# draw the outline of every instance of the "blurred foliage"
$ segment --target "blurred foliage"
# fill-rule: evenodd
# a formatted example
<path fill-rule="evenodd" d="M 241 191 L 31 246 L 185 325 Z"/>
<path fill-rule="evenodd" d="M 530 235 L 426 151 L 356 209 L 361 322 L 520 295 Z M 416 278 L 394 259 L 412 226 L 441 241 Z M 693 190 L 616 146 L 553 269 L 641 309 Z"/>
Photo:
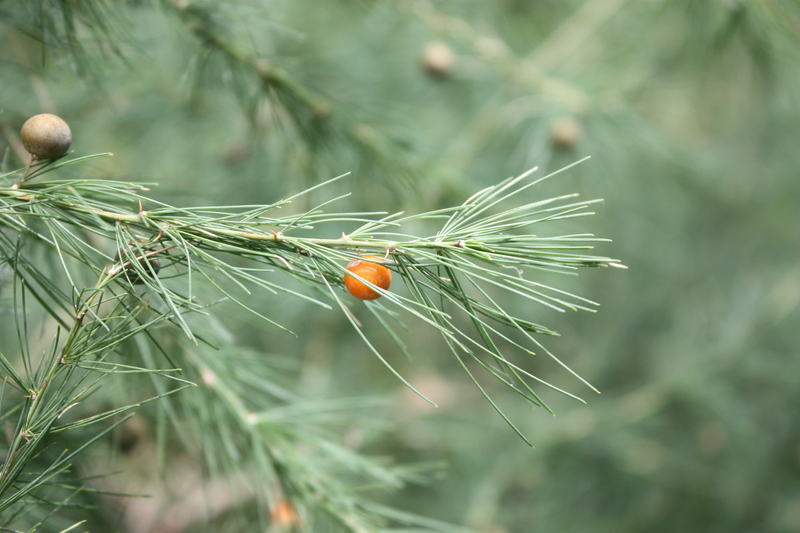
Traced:
<path fill-rule="evenodd" d="M 489 533 L 540 531 L 622 531 L 793 532 L 800 529 L 800 352 L 800 226 L 797 215 L 800 202 L 800 5 L 792 0 L 634 2 L 619 0 L 326 2 L 233 0 L 228 1 L 0 2 L 1 121 L 5 169 L 18 167 L 17 133 L 25 118 L 41 111 L 56 112 L 72 125 L 76 154 L 112 151 L 116 157 L 96 161 L 96 175 L 162 183 L 159 193 L 185 205 L 269 203 L 345 171 L 353 173 L 324 195 L 353 191 L 347 201 L 352 209 L 421 211 L 457 204 L 474 191 L 533 166 L 552 171 L 589 154 L 592 159 L 545 186 L 545 193 L 604 197 L 591 231 L 614 239 L 602 250 L 624 260 L 628 272 L 593 272 L 557 280 L 558 286 L 603 304 L 597 315 L 535 311 L 535 318 L 563 335 L 546 344 L 603 393 L 582 405 L 552 394 L 556 418 L 529 409 L 490 383 L 484 384 L 537 447 L 532 451 L 511 432 L 455 369 L 440 340 L 415 330 L 408 347 L 412 362 L 397 352 L 393 362 L 412 384 L 439 404 L 438 411 L 419 401 L 373 358 L 340 316 L 287 298 L 279 313 L 300 341 L 233 312 L 222 317 L 241 345 L 279 355 L 274 359 L 293 368 L 298 393 L 312 399 L 392 393 L 394 400 L 380 423 L 344 422 L 344 444 L 368 453 L 392 455 L 396 462 L 446 461 L 445 476 L 423 487 L 413 485 L 386 500 L 394 506 Z M 572 392 L 577 382 L 547 360 L 531 359 L 535 372 Z M 430 43 L 442 43 L 454 53 L 443 69 L 423 63 Z M 203 531 L 247 530 L 246 513 L 235 518 L 216 517 Z M 125 472 L 158 462 L 143 452 L 125 465 Z M 211 28 L 242 52 L 226 51 L 203 32 Z M 145 410 L 146 427 L 164 425 L 163 413 Z M 203 468 L 178 454 L 187 473 Z M 145 450 L 160 432 L 143 436 Z M 528 303 L 509 300 L 509 310 Z M 376 340 L 387 353 L 392 342 Z M 311 194 L 310 206 L 326 198 Z"/>

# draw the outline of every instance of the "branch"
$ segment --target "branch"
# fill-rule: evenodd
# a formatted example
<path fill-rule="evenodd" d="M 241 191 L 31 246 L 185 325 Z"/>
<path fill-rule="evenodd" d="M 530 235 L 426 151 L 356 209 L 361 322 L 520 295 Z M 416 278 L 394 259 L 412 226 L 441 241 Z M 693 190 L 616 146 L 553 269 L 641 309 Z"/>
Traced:
<path fill-rule="evenodd" d="M 547 408 L 546 403 L 529 386 L 528 379 L 568 394 L 524 370 L 502 353 L 494 339 L 501 339 L 526 354 L 541 352 L 563 364 L 531 335 L 556 335 L 550 328 L 510 314 L 492 293 L 499 291 L 560 312 L 581 310 L 592 311 L 599 304 L 537 281 L 530 275 L 536 271 L 571 273 L 581 267 L 622 266 L 617 260 L 588 253 L 600 239 L 588 234 L 541 236 L 531 233 L 531 228 L 592 214 L 588 208 L 597 201 L 575 201 L 575 194 L 520 204 L 516 200 L 540 183 L 572 166 L 530 182 L 529 178 L 536 169 L 476 193 L 460 206 L 420 214 L 327 212 L 324 208 L 335 199 L 296 215 L 279 217 L 272 214 L 308 191 L 269 205 L 223 207 L 179 208 L 142 196 L 143 187 L 123 182 L 79 180 L 26 183 L 24 189 L 0 188 L 0 223 L 35 236 L 99 272 L 107 270 L 110 280 L 128 288 L 135 280 L 153 291 L 147 302 L 132 288 L 126 289 L 140 301 L 180 327 L 193 340 L 197 336 L 184 314 L 203 311 L 202 299 L 210 289 L 276 327 L 283 327 L 236 296 L 233 286 L 249 294 L 248 286 L 259 286 L 274 293 L 281 292 L 330 309 L 328 303 L 292 290 L 266 273 L 277 269 L 335 300 L 370 348 L 399 377 L 384 357 L 375 350 L 342 295 L 346 263 L 367 251 L 382 253 L 385 265 L 408 287 L 406 292 L 378 287 L 355 275 L 384 298 L 364 304 L 374 311 L 415 317 L 440 333 L 459 361 L 465 355 L 530 403 Z M 96 249 L 77 233 L 67 231 L 65 225 L 87 230 L 114 243 L 115 250 L 130 250 L 109 268 L 110 255 Z M 403 227 L 422 222 L 439 225 L 437 233 L 422 237 L 404 232 Z M 162 279 L 144 265 L 157 257 L 172 266 L 169 279 Z M 464 312 L 474 329 L 463 329 L 453 316 Z M 323 236 L 342 227 L 358 225 L 337 237 Z M 387 322 L 381 322 L 393 340 L 398 338 Z M 243 258 L 260 267 L 240 266 Z M 36 229 L 44 223 L 49 233 Z"/>

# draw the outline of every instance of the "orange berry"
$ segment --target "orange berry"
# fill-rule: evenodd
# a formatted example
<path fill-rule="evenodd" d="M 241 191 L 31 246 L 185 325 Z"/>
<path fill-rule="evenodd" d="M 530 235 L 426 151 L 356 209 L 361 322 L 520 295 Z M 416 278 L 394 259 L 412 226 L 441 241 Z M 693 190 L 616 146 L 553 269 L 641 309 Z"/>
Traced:
<path fill-rule="evenodd" d="M 391 271 L 386 267 L 375 262 L 383 262 L 383 259 L 375 256 L 365 256 L 364 258 L 354 259 L 348 263 L 346 268 L 348 272 L 352 272 L 376 286 L 385 290 L 389 288 L 392 278 Z M 352 275 L 345 274 L 344 279 L 345 287 L 351 295 L 361 300 L 373 300 L 378 298 L 382 295 Z"/>
<path fill-rule="evenodd" d="M 287 527 L 295 527 L 299 528 L 303 526 L 303 522 L 295 508 L 286 499 L 282 499 L 275 504 L 270 513 L 270 518 L 272 523 L 280 527 L 282 531 Z"/>

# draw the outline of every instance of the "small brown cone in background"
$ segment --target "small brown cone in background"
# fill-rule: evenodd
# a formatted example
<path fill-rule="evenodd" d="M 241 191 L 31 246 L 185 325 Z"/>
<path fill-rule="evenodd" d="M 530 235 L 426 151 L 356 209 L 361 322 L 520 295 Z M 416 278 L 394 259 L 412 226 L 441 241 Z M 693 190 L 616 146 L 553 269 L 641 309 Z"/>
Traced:
<path fill-rule="evenodd" d="M 420 56 L 420 62 L 426 72 L 433 77 L 440 78 L 444 78 L 448 77 L 453 73 L 456 63 L 456 56 L 452 49 L 445 43 L 438 41 L 433 41 L 424 48 Z"/>
<path fill-rule="evenodd" d="M 71 130 L 65 121 L 56 115 L 48 114 L 39 114 L 28 119 L 23 125 L 20 132 L 20 138 L 25 149 L 39 160 L 57 159 L 67 153 L 72 140 Z"/>
<path fill-rule="evenodd" d="M 149 428 L 147 423 L 142 416 L 133 416 L 120 425 L 119 430 L 119 438 L 118 445 L 121 452 L 127 454 L 131 453 L 141 444 L 146 441 L 149 435 Z"/>
<path fill-rule="evenodd" d="M 550 138 L 551 142 L 556 149 L 567 150 L 574 148 L 580 142 L 584 135 L 584 130 L 581 122 L 573 117 L 563 117 L 553 121 L 550 126 Z"/>

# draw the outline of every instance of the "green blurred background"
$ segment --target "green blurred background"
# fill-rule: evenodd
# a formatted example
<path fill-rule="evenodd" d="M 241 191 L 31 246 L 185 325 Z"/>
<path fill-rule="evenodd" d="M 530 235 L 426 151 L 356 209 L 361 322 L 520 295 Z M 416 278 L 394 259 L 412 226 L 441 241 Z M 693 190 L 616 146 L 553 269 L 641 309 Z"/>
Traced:
<path fill-rule="evenodd" d="M 588 155 L 592 158 L 529 194 L 531 200 L 575 192 L 586 198 L 605 198 L 594 217 L 558 224 L 558 233 L 586 231 L 613 239 L 596 251 L 622 260 L 629 270 L 601 269 L 542 280 L 602 303 L 598 314 L 557 313 L 511 300 L 504 305 L 561 333 L 545 344 L 603 393 L 596 395 L 547 359 L 531 359 L 526 367 L 587 400 L 585 405 L 549 392 L 544 396 L 558 416 L 529 408 L 497 386 L 485 384 L 536 447 L 530 450 L 486 403 L 433 333 L 416 324 L 409 341 L 415 359 L 406 362 L 387 338 L 375 340 L 413 384 L 441 405 L 435 410 L 411 394 L 369 352 L 338 313 L 311 309 L 299 299 L 266 297 L 260 308 L 298 333 L 299 340 L 244 317 L 226 317 L 240 344 L 302 362 L 296 386 L 305 397 L 376 395 L 392 397 L 382 430 L 353 426 L 344 436 L 358 449 L 404 462 L 445 461 L 442 475 L 424 486 L 410 486 L 385 500 L 395 506 L 486 533 L 567 532 L 800 532 L 800 87 L 800 7 L 795 1 L 689 0 L 639 2 L 612 0 L 406 2 L 234 0 L 209 3 L 224 34 L 328 99 L 331 108 L 319 111 L 325 128 L 298 127 L 285 112 L 297 103 L 259 97 L 256 82 L 203 44 L 191 22 L 165 2 L 110 3 L 107 35 L 77 20 L 78 46 L 66 46 L 57 17 L 36 29 L 36 2 L 0 2 L 0 143 L 13 148 L 23 120 L 41 111 L 59 113 L 73 128 L 75 154 L 115 153 L 83 169 L 84 175 L 160 183 L 153 196 L 182 205 L 268 203 L 347 171 L 351 176 L 313 195 L 309 202 L 352 191 L 335 209 L 420 212 L 460 203 L 475 191 L 538 165 L 542 176 Z M 2 165 L 15 169 L 21 160 L 8 149 Z M 34 37 L 38 33 L 50 46 L 48 54 Z"/>

